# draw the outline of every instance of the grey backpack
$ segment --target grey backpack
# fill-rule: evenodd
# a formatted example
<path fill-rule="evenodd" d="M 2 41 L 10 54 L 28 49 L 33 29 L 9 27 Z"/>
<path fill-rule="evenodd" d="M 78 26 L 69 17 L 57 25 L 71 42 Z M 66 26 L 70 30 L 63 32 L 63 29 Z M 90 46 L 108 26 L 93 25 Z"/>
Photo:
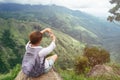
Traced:
<path fill-rule="evenodd" d="M 44 69 L 45 57 L 41 63 L 41 60 L 38 54 L 38 52 L 42 49 L 38 48 L 32 48 L 28 47 L 24 56 L 22 63 L 22 69 L 23 73 L 24 73 L 29 77 L 37 77 L 43 74 L 44 73 Z"/>

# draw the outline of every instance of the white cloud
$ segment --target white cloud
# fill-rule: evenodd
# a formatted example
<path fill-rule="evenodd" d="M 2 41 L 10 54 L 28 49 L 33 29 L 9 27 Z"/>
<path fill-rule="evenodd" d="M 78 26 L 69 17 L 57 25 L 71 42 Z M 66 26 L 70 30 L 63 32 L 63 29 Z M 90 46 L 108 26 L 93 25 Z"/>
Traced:
<path fill-rule="evenodd" d="M 107 8 L 86 8 L 82 9 L 82 7 L 80 10 L 87 13 L 91 14 L 98 17 L 109 17 L 107 16 L 111 14 L 108 12 L 110 10 Z"/>
<path fill-rule="evenodd" d="M 4 2 L 4 0 L 0 0 L 0 2 Z"/>
<path fill-rule="evenodd" d="M 110 3 L 109 4 L 109 0 L 51 0 L 55 3 L 53 4 L 61 5 L 67 7 L 71 9 L 84 11 L 85 12 L 93 15 L 99 17 L 104 17 L 102 16 L 107 17 L 109 13 L 108 12 L 111 7 L 112 7 Z"/>
<path fill-rule="evenodd" d="M 111 3 L 110 5 L 109 0 L 0 0 L 0 2 L 12 2 L 24 4 L 45 4 L 43 5 L 50 4 L 55 4 L 60 6 L 64 6 L 71 9 L 77 10 L 81 10 L 85 12 L 89 13 L 93 15 L 100 16 L 104 16 L 108 14 L 108 11 L 111 7 Z"/>

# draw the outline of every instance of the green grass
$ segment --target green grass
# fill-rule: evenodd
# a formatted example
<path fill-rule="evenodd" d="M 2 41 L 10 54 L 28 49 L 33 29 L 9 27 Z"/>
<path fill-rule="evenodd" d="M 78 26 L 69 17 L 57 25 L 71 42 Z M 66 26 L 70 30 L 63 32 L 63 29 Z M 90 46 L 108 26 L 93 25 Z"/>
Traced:
<path fill-rule="evenodd" d="M 64 80 L 120 80 L 120 76 L 116 76 L 114 75 L 110 76 L 106 76 L 102 75 L 104 76 L 92 77 L 88 77 L 83 74 L 78 75 L 72 70 L 61 70 L 59 67 L 58 72 L 61 76 L 63 79 Z M 0 76 L 0 80 L 14 80 L 14 79 L 17 75 L 21 68 L 20 65 L 16 65 L 13 70 L 12 69 L 9 73 L 5 74 L 1 74 Z"/>
<path fill-rule="evenodd" d="M 17 75 L 21 68 L 19 64 L 18 64 L 13 68 L 14 69 L 9 72 L 10 73 L 4 74 L 0 74 L 0 80 L 14 80 L 14 79 Z"/>
<path fill-rule="evenodd" d="M 5 67 L 1 67 L 0 65 L 0 70 L 3 70 L 1 71 L 0 72 L 0 73 L 4 73 L 9 71 L 9 69 L 12 69 L 16 64 L 20 64 L 22 60 L 25 50 L 25 44 L 26 44 L 28 40 L 28 36 L 30 32 L 36 29 L 36 27 L 42 29 L 46 27 L 45 24 L 43 26 L 41 23 L 37 22 L 32 22 L 22 21 L 14 19 L 9 19 L 5 20 L 1 18 L 0 19 L 0 29 L 3 29 L 1 30 L 0 31 L 0 43 L 7 43 L 7 41 L 9 45 L 0 44 L 2 45 L 0 47 L 2 47 L 0 50 L 0 60 L 1 58 L 0 62 L 4 64 L 0 64 Z M 58 54 L 59 58 L 58 59 L 58 64 L 60 67 L 64 67 L 66 68 L 70 66 L 70 67 L 74 67 L 71 65 L 73 65 L 73 61 L 76 55 L 77 55 L 77 56 L 82 54 L 82 49 L 84 48 L 85 44 L 80 42 L 76 40 L 70 36 L 54 28 L 51 29 L 53 30 L 55 34 L 57 39 L 56 42 L 57 47 L 56 48 L 52 53 L 54 54 Z M 41 46 L 45 47 L 49 45 L 51 41 L 51 39 L 49 39 L 49 37 L 44 36 L 44 38 L 41 43 Z M 5 40 L 3 37 L 3 32 L 6 33 L 3 31 L 9 31 L 8 37 L 5 36 Z M 11 41 L 15 43 L 14 48 L 12 48 L 10 47 L 12 43 L 11 44 L 8 42 L 12 42 Z M 66 62 L 67 60 L 68 62 L 68 63 Z M 7 68 L 7 69 L 4 68 L 8 67 Z M 9 56 L 11 57 L 8 57 Z"/>
<path fill-rule="evenodd" d="M 63 79 L 64 80 L 120 80 L 120 76 L 113 76 L 115 75 L 109 76 L 104 76 L 92 77 L 88 77 L 83 74 L 79 75 L 75 74 L 75 72 L 74 71 L 60 70 L 59 69 L 60 74 Z"/>

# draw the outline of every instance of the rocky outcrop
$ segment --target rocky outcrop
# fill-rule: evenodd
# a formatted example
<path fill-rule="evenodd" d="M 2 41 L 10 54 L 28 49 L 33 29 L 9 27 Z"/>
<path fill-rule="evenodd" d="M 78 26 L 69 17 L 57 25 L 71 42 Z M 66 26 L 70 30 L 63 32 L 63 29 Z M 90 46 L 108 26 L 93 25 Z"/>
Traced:
<path fill-rule="evenodd" d="M 96 65 L 96 66 L 92 68 L 88 74 L 89 77 L 93 77 L 100 76 L 104 75 L 107 76 L 115 75 L 114 70 L 113 71 L 112 67 L 104 65 Z"/>
<path fill-rule="evenodd" d="M 36 78 L 33 78 L 27 77 L 21 70 L 15 79 L 16 80 L 63 80 L 57 72 L 55 72 L 52 68 L 52 70 L 45 74 L 43 74 L 43 75 Z"/>

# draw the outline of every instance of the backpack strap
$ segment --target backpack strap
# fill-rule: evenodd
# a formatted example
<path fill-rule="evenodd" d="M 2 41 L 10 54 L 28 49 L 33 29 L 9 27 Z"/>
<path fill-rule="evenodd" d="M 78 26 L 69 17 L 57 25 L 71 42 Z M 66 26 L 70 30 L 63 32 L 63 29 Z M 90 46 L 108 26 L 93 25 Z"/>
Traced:
<path fill-rule="evenodd" d="M 45 61 L 45 57 L 44 57 L 42 65 L 44 65 Z"/>

